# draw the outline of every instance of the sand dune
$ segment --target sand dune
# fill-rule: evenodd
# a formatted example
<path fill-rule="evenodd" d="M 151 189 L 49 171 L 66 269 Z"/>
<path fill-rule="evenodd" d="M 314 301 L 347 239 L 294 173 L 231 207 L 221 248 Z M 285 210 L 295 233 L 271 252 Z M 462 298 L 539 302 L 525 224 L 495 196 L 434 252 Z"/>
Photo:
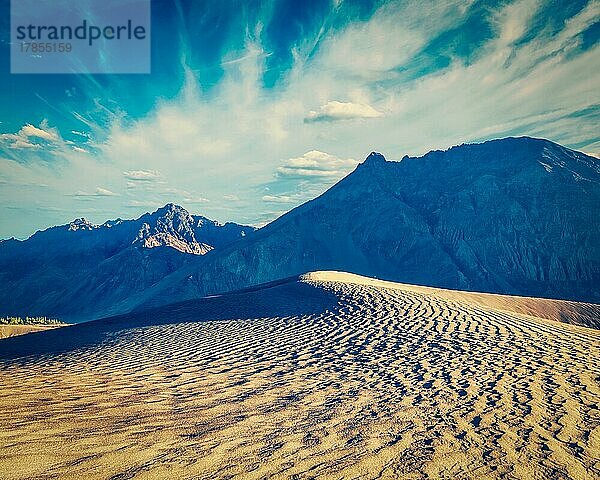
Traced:
<path fill-rule="evenodd" d="M 431 294 L 448 300 L 480 307 L 531 316 L 541 319 L 545 319 L 600 329 L 600 305 L 590 303 L 550 299 L 461 291 L 404 284 L 380 280 L 344 272 L 328 271 L 326 272 L 313 272 L 303 275 L 302 279 L 309 281 L 313 278 L 316 282 L 323 281 L 337 281 L 410 291 L 418 293 Z"/>
<path fill-rule="evenodd" d="M 245 478 L 408 478 L 488 478 L 591 479 L 600 477 L 600 330 L 567 324 L 573 322 L 598 326 L 598 306 L 448 291 L 388 283 L 336 272 L 320 272 L 250 290 L 0 341 L 0 477 L 5 479 L 68 478 Z"/>
<path fill-rule="evenodd" d="M 55 328 L 59 328 L 63 325 L 17 325 L 0 325 L 0 339 L 5 338 L 26 334 L 30 333 L 43 331 Z"/>

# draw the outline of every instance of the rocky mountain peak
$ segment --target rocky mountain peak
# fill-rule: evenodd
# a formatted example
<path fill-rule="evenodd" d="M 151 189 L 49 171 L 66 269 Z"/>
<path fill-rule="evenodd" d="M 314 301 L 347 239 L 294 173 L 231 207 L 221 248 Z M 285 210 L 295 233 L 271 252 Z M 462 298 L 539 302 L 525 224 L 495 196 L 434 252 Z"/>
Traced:
<path fill-rule="evenodd" d="M 168 203 L 162 207 L 161 207 L 151 214 L 152 217 L 161 217 L 172 218 L 177 216 L 186 218 L 191 217 L 191 214 L 183 207 L 172 203 Z"/>
<path fill-rule="evenodd" d="M 363 163 L 366 165 L 373 164 L 378 164 L 385 163 L 386 161 L 385 157 L 380 153 L 372 151 L 369 155 L 368 155 Z"/>
<path fill-rule="evenodd" d="M 202 255 L 216 247 L 242 237 L 243 227 L 233 224 L 226 226 L 204 217 L 192 215 L 184 208 L 171 202 L 151 213 L 149 213 L 140 218 L 141 224 L 132 244 L 147 248 L 151 248 L 167 246 L 181 252 Z"/>
<path fill-rule="evenodd" d="M 153 248 L 163 246 L 168 246 L 185 253 L 204 254 L 212 248 L 197 241 L 194 229 L 194 220 L 191 214 L 183 207 L 170 203 L 150 214 L 143 216 L 143 222 L 133 243 L 138 244 L 145 248 Z"/>
<path fill-rule="evenodd" d="M 86 230 L 91 230 L 95 228 L 96 228 L 96 226 L 83 217 L 74 220 L 69 224 L 68 229 L 69 231 Z"/>

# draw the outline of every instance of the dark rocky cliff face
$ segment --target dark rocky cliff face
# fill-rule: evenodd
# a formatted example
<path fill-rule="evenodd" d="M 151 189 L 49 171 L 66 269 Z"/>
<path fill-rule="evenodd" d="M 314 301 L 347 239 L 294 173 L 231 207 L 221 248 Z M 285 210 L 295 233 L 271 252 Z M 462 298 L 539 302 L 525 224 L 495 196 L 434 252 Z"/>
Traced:
<path fill-rule="evenodd" d="M 382 182 L 390 192 L 420 214 L 427 224 L 434 240 L 447 255 L 459 278 L 458 284 L 446 286 L 505 293 L 593 300 L 600 300 L 600 161 L 544 140 L 521 138 L 490 142 L 480 145 L 457 147 L 446 152 L 433 152 L 420 159 L 406 158 L 394 167 L 396 174 L 388 174 Z"/>
<path fill-rule="evenodd" d="M 332 269 L 341 270 L 402 282 L 469 290 L 571 299 L 600 302 L 600 161 L 548 141 L 528 138 L 510 138 L 481 144 L 457 146 L 447 151 L 435 151 L 419 158 L 406 157 L 399 162 L 388 162 L 374 153 L 351 174 L 320 197 L 299 207 L 257 232 L 253 240 L 205 257 L 200 267 L 194 263 L 186 266 L 137 301 L 146 305 L 160 304 L 166 298 L 188 298 L 235 289 L 312 270 Z"/>

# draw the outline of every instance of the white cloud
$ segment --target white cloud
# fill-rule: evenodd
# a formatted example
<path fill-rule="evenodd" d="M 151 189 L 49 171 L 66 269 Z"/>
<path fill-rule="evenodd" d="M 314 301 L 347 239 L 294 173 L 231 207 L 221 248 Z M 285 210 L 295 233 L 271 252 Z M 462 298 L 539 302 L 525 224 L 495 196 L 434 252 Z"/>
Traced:
<path fill-rule="evenodd" d="M 321 106 L 318 111 L 310 111 L 304 120 L 306 123 L 326 121 L 333 121 L 340 120 L 377 118 L 383 116 L 383 113 L 378 111 L 368 104 L 360 104 L 349 102 L 330 101 L 326 104 Z"/>
<path fill-rule="evenodd" d="M 129 201 L 128 201 L 125 206 L 128 207 L 133 207 L 154 208 L 159 208 L 165 205 L 160 202 L 151 200 L 138 200 L 134 199 Z"/>
<path fill-rule="evenodd" d="M 502 9 L 497 12 L 494 19 L 496 27 L 499 33 L 498 40 L 498 45 L 509 46 L 521 38 L 526 32 L 527 27 L 530 22 L 541 5 L 539 0 L 518 0 Z"/>
<path fill-rule="evenodd" d="M 294 203 L 298 200 L 288 195 L 265 195 L 261 198 L 264 202 L 275 203 Z"/>
<path fill-rule="evenodd" d="M 41 122 L 40 127 L 36 127 L 31 124 L 24 125 L 16 134 L 8 133 L 0 134 L 0 141 L 4 141 L 7 144 L 8 148 L 15 149 L 37 149 L 42 148 L 43 145 L 36 143 L 42 140 L 49 143 L 58 143 L 62 141 L 60 136 L 57 130 L 49 127 L 46 120 Z"/>
<path fill-rule="evenodd" d="M 28 138 L 21 138 L 19 135 L 3 134 L 2 139 L 10 141 L 9 148 L 14 149 L 37 149 L 41 148 L 41 145 L 34 143 L 30 142 Z"/>
<path fill-rule="evenodd" d="M 75 130 L 71 130 L 71 132 L 72 134 L 86 138 L 90 138 L 90 134 L 85 132 Z"/>
<path fill-rule="evenodd" d="M 324 152 L 312 150 L 299 157 L 291 158 L 285 161 L 281 166 L 277 168 L 277 175 L 281 177 L 340 177 L 350 172 L 359 163 L 353 159 L 342 159 Z"/>
<path fill-rule="evenodd" d="M 55 130 L 48 129 L 47 124 L 43 124 L 39 127 L 46 127 L 46 129 L 36 127 L 30 124 L 26 124 L 20 131 L 19 134 L 25 136 L 29 138 L 34 137 L 42 139 L 49 141 L 55 141 L 59 139 L 59 135 L 57 134 Z"/>
<path fill-rule="evenodd" d="M 96 189 L 91 193 L 84 191 L 79 190 L 71 196 L 78 197 L 103 197 L 118 196 L 118 194 L 111 191 L 111 190 L 101 187 L 96 187 Z"/>
<path fill-rule="evenodd" d="M 138 181 L 152 181 L 157 179 L 161 177 L 160 171 L 152 170 L 129 170 L 123 172 L 123 176 L 129 180 Z M 131 185 L 133 186 L 133 184 L 128 184 L 128 186 Z"/>
<path fill-rule="evenodd" d="M 98 196 L 116 196 L 117 194 L 107 189 L 101 187 L 97 187 L 95 193 Z"/>
<path fill-rule="evenodd" d="M 185 203 L 192 204 L 199 204 L 206 203 L 210 202 L 210 200 L 204 197 L 200 196 L 196 196 L 194 197 L 190 197 L 184 198 Z"/>
<path fill-rule="evenodd" d="M 428 39 L 460 22 L 466 6 L 470 4 L 470 0 L 443 2 L 436 0 L 409 0 L 402 3 L 392 2 L 380 8 L 369 21 L 352 23 L 341 32 L 323 39 L 320 56 L 315 60 L 318 67 L 344 80 L 359 81 L 392 78 L 396 75 L 394 69 L 408 61 L 427 44 Z"/>

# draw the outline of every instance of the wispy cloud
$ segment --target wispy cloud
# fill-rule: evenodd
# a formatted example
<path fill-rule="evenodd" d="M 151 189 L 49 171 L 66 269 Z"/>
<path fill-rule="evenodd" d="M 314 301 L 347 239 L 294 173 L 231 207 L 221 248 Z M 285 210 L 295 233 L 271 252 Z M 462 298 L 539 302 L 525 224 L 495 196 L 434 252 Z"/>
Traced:
<path fill-rule="evenodd" d="M 320 122 L 329 122 L 341 120 L 364 119 L 377 118 L 383 116 L 383 113 L 378 111 L 368 104 L 360 104 L 348 102 L 331 101 L 322 106 L 316 111 L 310 111 L 304 120 L 305 123 Z"/>
<path fill-rule="evenodd" d="M 277 168 L 277 176 L 290 178 L 335 177 L 340 177 L 346 174 L 354 168 L 358 162 L 353 159 L 342 159 L 324 152 L 312 150 L 299 157 L 290 158 Z"/>
<path fill-rule="evenodd" d="M 129 170 L 123 172 L 123 175 L 126 179 L 134 181 L 153 181 L 159 179 L 161 176 L 160 172 L 153 170 Z"/>
<path fill-rule="evenodd" d="M 113 192 L 108 189 L 102 187 L 98 187 L 91 193 L 80 190 L 71 195 L 73 196 L 78 197 L 105 197 L 116 196 L 119 195 Z"/>
<path fill-rule="evenodd" d="M 265 195 L 261 198 L 264 202 L 275 203 L 293 203 L 297 202 L 298 199 L 288 195 Z"/>
<path fill-rule="evenodd" d="M 204 204 L 210 202 L 210 200 L 204 197 L 200 196 L 195 196 L 191 197 L 188 197 L 184 198 L 185 203 L 190 204 Z"/>
<path fill-rule="evenodd" d="M 318 195 L 325 189 L 330 186 L 355 168 L 358 162 L 352 158 L 345 159 L 321 151 L 313 150 L 298 157 L 292 157 L 282 162 L 276 169 L 273 175 L 274 179 L 262 186 L 265 193 L 260 197 L 265 204 L 274 204 L 287 205 L 291 208 Z M 273 219 L 280 215 L 282 211 L 278 210 L 270 213 L 262 211 L 262 219 L 269 217 Z M 261 224 L 262 220 L 253 223 Z"/>

